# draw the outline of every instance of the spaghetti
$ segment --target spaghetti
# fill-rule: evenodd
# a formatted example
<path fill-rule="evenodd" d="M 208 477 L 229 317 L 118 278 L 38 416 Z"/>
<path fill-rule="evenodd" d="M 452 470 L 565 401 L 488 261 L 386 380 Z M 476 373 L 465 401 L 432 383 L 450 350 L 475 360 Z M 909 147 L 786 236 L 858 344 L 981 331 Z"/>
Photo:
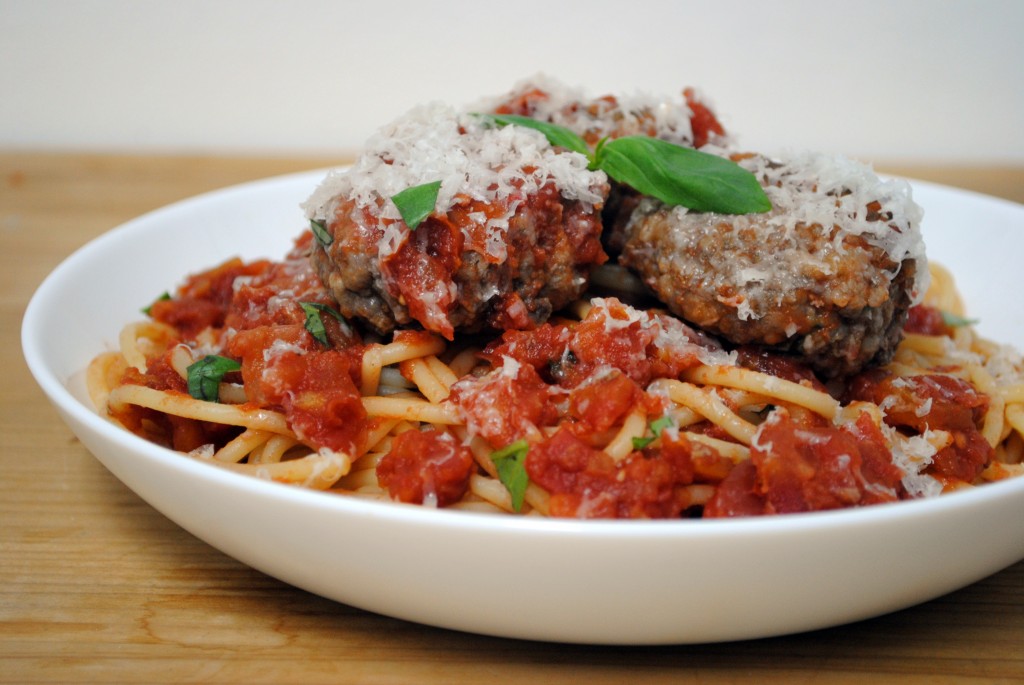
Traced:
<path fill-rule="evenodd" d="M 173 299 L 154 305 L 155 321 L 129 324 L 120 335 L 120 350 L 99 355 L 88 369 L 88 387 L 96 407 L 137 434 L 216 465 L 263 478 L 347 495 L 480 511 L 587 517 L 726 516 L 826 509 L 925 496 L 1024 474 L 1024 383 L 1019 356 L 979 336 L 966 321 L 950 327 L 938 312 L 964 316 L 950 274 L 935 264 L 925 302 L 914 310 L 892 364 L 828 388 L 782 359 L 755 360 L 725 349 L 657 311 L 636 308 L 612 298 L 594 298 L 573 308 L 577 316 L 491 339 L 448 342 L 433 334 L 405 331 L 388 341 L 347 336 L 337 326 L 330 348 L 315 341 L 286 295 L 305 274 L 295 260 L 309 242 L 305 237 L 287 261 L 292 276 L 281 281 L 278 264 L 234 265 L 249 281 L 228 294 L 194 293 L 217 269 L 191 278 Z M 229 350 L 238 357 L 242 371 L 225 375 L 213 400 L 196 399 L 187 392 L 187 368 L 208 353 Z M 223 301 L 216 319 L 238 323 L 236 308 L 244 305 L 252 327 L 207 326 L 193 334 L 181 321 L 198 302 L 212 302 Z M 521 500 L 516 501 L 514 478 L 503 477 L 497 463 L 516 458 L 496 454 L 518 441 L 523 444 Z M 267 387 L 291 377 L 290 400 L 274 399 Z M 270 284 L 259 315 L 254 314 L 252 291 Z M 309 369 L 331 370 L 318 384 L 302 379 Z M 331 365 L 313 360 L 341 356 L 351 362 Z M 334 385 L 350 385 L 350 396 L 338 398 Z M 265 345 L 238 344 L 263 335 Z"/>
<path fill-rule="evenodd" d="M 726 149 L 729 139 L 711 111 L 688 91 L 682 103 L 628 103 L 609 96 L 588 102 L 546 84 L 488 105 L 489 115 L 459 112 L 440 104 L 415 109 L 375 134 L 352 169 L 330 173 L 302 207 L 311 226 L 280 261 L 234 259 L 188 278 L 175 293 L 150 305 L 150 320 L 125 326 L 117 350 L 95 358 L 86 377 L 98 410 L 137 435 L 222 468 L 339 494 L 477 511 L 588 518 L 730 517 L 837 509 L 926 497 L 1024 473 L 1024 364 L 1017 353 L 976 335 L 948 271 L 926 262 L 920 212 L 906 183 L 880 180 L 867 166 L 819 154 L 776 160 Z"/>

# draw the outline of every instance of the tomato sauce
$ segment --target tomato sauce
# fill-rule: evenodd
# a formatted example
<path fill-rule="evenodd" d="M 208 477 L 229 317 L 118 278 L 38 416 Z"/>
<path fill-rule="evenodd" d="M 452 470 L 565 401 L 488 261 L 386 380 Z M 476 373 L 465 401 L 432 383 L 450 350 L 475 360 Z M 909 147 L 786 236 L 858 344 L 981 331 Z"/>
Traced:
<path fill-rule="evenodd" d="M 974 482 L 992 456 L 993 449 L 981 433 L 980 426 L 989 405 L 989 398 L 962 379 L 940 374 L 929 374 L 907 377 L 895 377 L 879 370 L 860 375 L 851 385 L 849 392 L 850 399 L 859 399 L 877 403 L 885 407 L 885 423 L 912 434 L 922 434 L 929 430 L 947 431 L 953 436 L 952 444 L 940 450 L 934 457 L 926 473 L 948 481 Z"/>
<path fill-rule="evenodd" d="M 442 507 L 458 502 L 467 492 L 471 475 L 475 468 L 475 462 L 469 449 L 455 441 L 450 434 L 434 430 L 410 430 L 400 434 L 393 439 L 390 451 L 382 458 L 377 467 L 378 480 L 392 498 L 402 502 L 418 504 L 431 504 Z"/>
<path fill-rule="evenodd" d="M 907 321 L 904 326 L 905 332 L 935 336 L 951 336 L 954 330 L 946 322 L 941 311 L 937 308 L 925 305 L 917 305 L 909 308 Z"/>
<path fill-rule="evenodd" d="M 676 487 L 692 483 L 694 472 L 688 444 L 681 442 L 650 457 L 638 452 L 618 463 L 602 451 L 593 448 L 569 430 L 561 428 L 549 439 L 531 448 L 526 459 L 526 468 L 531 480 L 550 492 L 549 512 L 551 516 L 586 518 L 676 518 L 688 507 L 689 501 Z"/>
<path fill-rule="evenodd" d="M 451 401 L 459 406 L 471 430 L 501 447 L 538 432 L 540 428 L 566 422 L 577 436 L 606 431 L 638 407 L 655 418 L 665 411 L 665 399 L 647 394 L 641 388 L 657 377 L 677 378 L 682 371 L 698 363 L 699 346 L 674 329 L 675 338 L 667 334 L 664 320 L 628 309 L 618 301 L 610 299 L 593 308 L 582 321 L 574 323 L 546 323 L 531 331 L 508 331 L 483 351 L 483 356 L 496 368 L 483 377 L 463 379 L 453 387 Z"/>
<path fill-rule="evenodd" d="M 463 246 L 463 232 L 449 220 L 429 217 L 398 247 L 397 251 L 381 260 L 381 272 L 393 296 L 407 306 L 410 316 L 429 330 L 433 330 L 449 340 L 454 339 L 454 329 L 449 319 L 449 312 L 455 305 L 457 292 L 452 276 L 460 265 Z"/>
<path fill-rule="evenodd" d="M 260 274 L 270 267 L 270 262 L 265 260 L 245 264 L 238 258 L 228 261 L 213 269 L 193 275 L 181 286 L 173 299 L 155 301 L 150 308 L 150 314 L 155 320 L 173 327 L 181 332 L 183 339 L 192 339 L 205 328 L 221 328 L 234 294 L 233 287 L 237 278 Z"/>
<path fill-rule="evenodd" d="M 542 380 L 532 366 L 520 364 L 513 361 L 503 367 L 503 371 L 477 379 L 465 379 L 454 385 L 450 399 L 460 407 L 472 432 L 482 436 L 494 445 L 505 446 L 525 436 L 538 433 L 541 427 L 554 424 L 557 420 L 559 413 L 554 405 L 555 394 L 552 388 Z"/>
<path fill-rule="evenodd" d="M 291 427 L 300 439 L 318 448 L 323 447 L 336 451 L 352 452 L 362 446 L 366 433 L 366 414 L 358 387 L 360 378 L 362 347 L 356 346 L 340 349 L 322 349 L 301 325 L 262 326 L 238 332 L 227 344 L 226 351 L 233 356 L 241 359 L 243 380 L 250 400 L 261 406 L 279 409 L 285 413 Z"/>
<path fill-rule="evenodd" d="M 725 133 L 724 128 L 710 109 L 697 99 L 695 91 L 691 88 L 685 88 L 684 97 L 691 112 L 691 127 L 693 134 L 693 143 L 695 148 L 701 148 L 710 140 L 712 133 L 722 137 Z"/>
<path fill-rule="evenodd" d="M 622 372 L 612 371 L 574 388 L 569 394 L 568 414 L 576 423 L 583 434 L 607 431 L 622 420 L 638 406 L 643 406 L 644 393 L 640 386 Z"/>
<path fill-rule="evenodd" d="M 655 378 L 675 378 L 687 369 L 698 366 L 702 342 L 698 337 L 689 338 L 690 331 L 673 319 L 643 312 L 635 319 L 636 310 L 632 310 L 613 298 L 606 298 L 600 306 L 595 306 L 582 321 L 575 323 L 548 323 L 530 331 L 506 331 L 501 338 L 484 349 L 483 357 L 498 367 L 505 356 L 532 366 L 548 381 L 566 387 L 575 387 L 603 367 L 616 368 L 643 387 Z"/>
<path fill-rule="evenodd" d="M 851 425 L 836 426 L 821 420 L 798 420 L 782 409 L 777 411 L 763 424 L 752 447 L 750 460 L 739 465 L 725 478 L 704 510 L 704 516 L 710 518 L 733 516 L 792 513 L 825 510 L 895 501 L 903 494 L 901 482 L 904 473 L 891 463 L 887 442 L 865 412 Z"/>
<path fill-rule="evenodd" d="M 313 447 L 350 452 L 359 448 L 365 439 L 367 424 L 359 390 L 363 346 L 348 325 L 328 313 L 321 317 L 327 345 L 315 339 L 305 327 L 306 314 L 299 303 L 308 302 L 329 305 L 331 300 L 306 258 L 313 237 L 307 232 L 300 237 L 283 262 L 259 261 L 245 263 L 236 258 L 187 279 L 174 298 L 153 303 L 151 313 L 155 319 L 179 329 L 181 342 L 193 343 L 200 334 L 212 334 L 222 347 L 221 354 L 241 362 L 240 376 L 251 404 L 283 412 L 298 437 Z M 157 418 L 156 413 L 135 408 L 134 415 L 118 417 L 141 430 L 147 421 L 167 436 L 163 441 L 184 452 L 210 443 L 219 448 L 239 431 L 180 417 Z M 130 369 L 122 382 L 187 394 L 187 382 L 169 365 L 170 351 L 147 360 L 147 374 Z"/>

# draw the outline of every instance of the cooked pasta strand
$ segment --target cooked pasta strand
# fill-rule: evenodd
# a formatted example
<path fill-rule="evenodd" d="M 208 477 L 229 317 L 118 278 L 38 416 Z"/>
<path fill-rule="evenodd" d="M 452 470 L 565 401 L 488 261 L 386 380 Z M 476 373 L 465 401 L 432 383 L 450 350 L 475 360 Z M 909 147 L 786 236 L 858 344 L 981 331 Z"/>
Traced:
<path fill-rule="evenodd" d="M 264 445 L 274 434 L 266 431 L 251 429 L 247 429 L 226 444 L 213 455 L 213 459 L 224 462 L 237 463 L 242 461 L 254 450 Z"/>
<path fill-rule="evenodd" d="M 718 385 L 750 391 L 771 398 L 775 398 L 810 409 L 830 419 L 835 417 L 839 409 L 839 402 L 827 394 L 788 380 L 740 367 L 716 366 L 701 366 L 686 372 L 683 377 L 690 382 L 713 386 Z"/>
<path fill-rule="evenodd" d="M 297 459 L 268 464 L 255 464 L 220 462 L 215 462 L 226 468 L 251 475 L 259 478 L 321 490 L 328 489 L 343 476 L 348 473 L 351 463 L 350 458 L 345 453 L 326 451 L 327 450 Z"/>
<path fill-rule="evenodd" d="M 625 420 L 621 429 L 604 449 L 605 453 L 612 457 L 616 461 L 621 461 L 635 451 L 634 440 L 644 437 L 647 427 L 647 414 L 642 410 L 638 410 L 631 413 Z"/>
<path fill-rule="evenodd" d="M 192 419 L 230 425 L 235 425 L 264 430 L 294 437 L 283 414 L 269 410 L 207 402 L 179 394 L 161 391 L 142 386 L 132 385 L 123 385 L 112 390 L 109 395 L 109 404 L 113 406 L 120 404 L 132 404 Z"/>
<path fill-rule="evenodd" d="M 395 418 L 444 425 L 459 425 L 463 423 L 455 406 L 449 403 L 435 404 L 425 400 L 401 397 L 385 397 L 376 396 L 363 398 L 362 402 L 369 416 L 374 417 Z"/>
<path fill-rule="evenodd" d="M 655 382 L 666 388 L 672 400 L 693 410 L 721 428 L 744 444 L 749 445 L 756 431 L 756 427 L 736 414 L 714 393 L 692 384 L 674 380 L 663 379 Z"/>

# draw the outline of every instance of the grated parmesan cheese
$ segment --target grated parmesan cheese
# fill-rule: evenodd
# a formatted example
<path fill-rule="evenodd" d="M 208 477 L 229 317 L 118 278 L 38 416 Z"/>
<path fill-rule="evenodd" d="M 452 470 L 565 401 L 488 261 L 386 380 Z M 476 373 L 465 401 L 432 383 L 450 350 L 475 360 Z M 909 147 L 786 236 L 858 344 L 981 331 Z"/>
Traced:
<path fill-rule="evenodd" d="M 460 113 L 446 105 L 435 103 L 418 107 L 383 128 L 368 140 L 363 153 L 351 168 L 331 171 L 302 206 L 308 219 L 329 222 L 341 201 L 354 200 L 355 208 L 381 220 L 385 233 L 380 245 L 383 256 L 395 252 L 409 232 L 391 198 L 400 191 L 427 183 L 441 181 L 435 212 L 446 213 L 462 198 L 490 203 L 498 201 L 507 202 L 506 215 L 488 218 L 482 213 L 473 213 L 469 218 L 487 230 L 487 249 L 499 262 L 505 258 L 504 234 L 522 199 L 552 182 L 565 200 L 578 201 L 590 209 L 603 203 L 607 178 L 603 172 L 589 170 L 586 156 L 554 149 L 540 132 L 519 126 L 493 127 L 471 113 Z"/>
<path fill-rule="evenodd" d="M 834 249 L 842 251 L 842 238 L 847 235 L 861 236 L 869 243 L 882 249 L 897 265 L 908 259 L 917 261 L 916 279 L 913 288 L 913 302 L 920 303 L 928 284 L 924 241 L 920 229 L 923 211 L 913 200 L 911 186 L 903 180 L 881 180 L 870 166 L 844 157 L 803 151 L 777 161 L 758 155 L 739 160 L 739 164 L 754 174 L 760 181 L 773 206 L 762 230 L 792 231 L 800 224 L 839 229 L 833 241 Z M 880 204 L 879 217 L 870 213 L 868 207 L 875 202 Z M 828 273 L 828 267 L 822 261 L 822 271 Z"/>
<path fill-rule="evenodd" d="M 883 423 L 880 427 L 889 442 L 893 463 L 904 472 L 902 482 L 908 493 L 913 497 L 934 497 L 942 493 L 942 484 L 933 477 L 922 472 L 930 464 L 937 450 L 930 437 L 931 430 L 921 435 L 905 437 L 895 429 Z"/>

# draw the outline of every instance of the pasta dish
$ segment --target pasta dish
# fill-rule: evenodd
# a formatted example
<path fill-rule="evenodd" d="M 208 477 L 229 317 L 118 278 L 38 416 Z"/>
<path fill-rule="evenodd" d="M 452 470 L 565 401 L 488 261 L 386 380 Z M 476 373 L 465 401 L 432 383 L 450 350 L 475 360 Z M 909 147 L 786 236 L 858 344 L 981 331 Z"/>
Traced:
<path fill-rule="evenodd" d="M 919 208 L 904 181 L 881 179 L 860 162 L 816 153 L 771 156 L 740 150 L 701 95 L 688 88 L 681 98 L 594 97 L 539 76 L 463 110 L 436 103 L 415 109 L 375 133 L 353 167 L 331 171 L 302 207 L 309 222 L 283 256 L 250 261 L 234 258 L 184 278 L 179 287 L 145 306 L 146 317 L 121 330 L 118 348 L 95 357 L 86 377 L 97 410 L 147 440 L 226 469 L 338 494 L 473 511 L 580 518 L 708 518 L 822 511 L 927 497 L 1024 474 L 1024 363 L 1017 351 L 978 336 L 946 268 L 927 261 Z"/>

